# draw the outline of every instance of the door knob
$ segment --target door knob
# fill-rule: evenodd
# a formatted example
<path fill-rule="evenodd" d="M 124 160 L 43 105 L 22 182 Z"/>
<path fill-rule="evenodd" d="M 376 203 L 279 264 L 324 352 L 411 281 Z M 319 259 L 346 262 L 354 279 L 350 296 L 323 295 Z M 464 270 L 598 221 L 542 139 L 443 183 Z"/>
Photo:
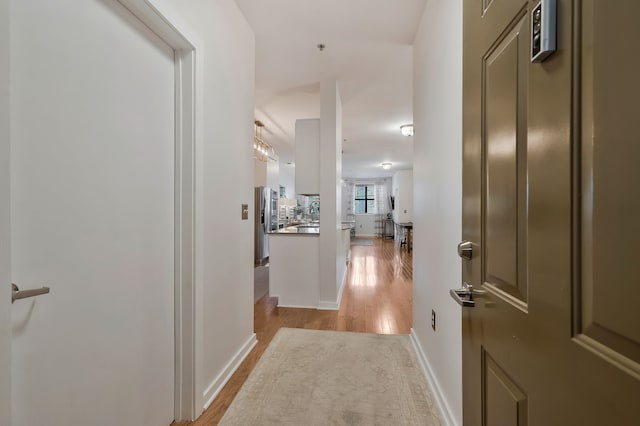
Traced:
<path fill-rule="evenodd" d="M 459 243 L 457 248 L 458 254 L 461 258 L 468 260 L 471 260 L 473 256 L 473 243 L 469 241 L 466 241 Z"/>

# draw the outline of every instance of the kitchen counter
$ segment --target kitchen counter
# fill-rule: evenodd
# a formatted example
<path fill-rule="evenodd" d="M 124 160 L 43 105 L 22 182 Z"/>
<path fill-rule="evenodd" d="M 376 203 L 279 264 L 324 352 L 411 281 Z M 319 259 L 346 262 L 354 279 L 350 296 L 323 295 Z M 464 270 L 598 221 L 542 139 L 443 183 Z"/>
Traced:
<path fill-rule="evenodd" d="M 320 248 L 319 227 L 312 224 L 304 224 L 297 226 L 291 226 L 269 234 L 269 240 L 270 254 L 269 259 L 270 265 L 269 269 L 270 295 L 278 298 L 278 306 L 283 307 L 339 309 L 340 297 L 346 277 L 346 266 L 349 260 L 350 244 L 350 227 L 341 230 L 340 226 L 333 229 L 337 234 L 336 260 L 338 260 L 336 275 L 336 282 L 327 281 L 324 285 L 328 289 L 338 293 L 329 300 L 321 300 L 321 294 L 320 269 Z M 291 238 L 296 235 L 300 238 Z"/>
<path fill-rule="evenodd" d="M 298 230 L 294 227 L 289 227 L 274 233 L 269 234 L 270 256 L 269 279 L 269 290 L 270 296 L 278 298 L 278 306 L 287 307 L 317 308 L 319 295 L 319 253 L 320 241 L 318 228 L 315 228 L 315 233 L 309 232 L 310 228 L 302 228 Z"/>
<path fill-rule="evenodd" d="M 296 226 L 292 226 L 285 228 L 281 229 L 275 232 L 270 233 L 271 236 L 279 236 L 284 235 L 289 236 L 293 235 L 304 236 L 319 236 L 319 227 L 315 227 L 303 226 L 302 227 Z"/>
<path fill-rule="evenodd" d="M 342 228 L 340 229 L 345 230 L 355 228 L 356 222 L 354 221 L 344 221 L 340 224 L 342 224 Z"/>

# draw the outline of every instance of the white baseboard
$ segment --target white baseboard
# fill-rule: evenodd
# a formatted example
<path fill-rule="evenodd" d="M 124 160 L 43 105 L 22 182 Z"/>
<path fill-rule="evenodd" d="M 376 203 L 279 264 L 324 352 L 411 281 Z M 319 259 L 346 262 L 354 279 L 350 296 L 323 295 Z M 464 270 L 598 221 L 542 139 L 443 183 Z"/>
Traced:
<path fill-rule="evenodd" d="M 316 306 L 306 305 L 300 305 L 286 304 L 282 304 L 278 303 L 277 307 L 288 308 L 308 309 L 317 309 L 317 307 Z"/>
<path fill-rule="evenodd" d="M 432 392 L 444 423 L 448 426 L 458 426 L 451 409 L 433 372 L 433 370 L 422 348 L 414 329 L 411 329 L 410 337 L 419 361 Z"/>
<path fill-rule="evenodd" d="M 242 346 L 221 372 L 218 375 L 206 389 L 203 393 L 203 398 L 205 402 L 203 409 L 203 411 L 207 409 L 237 369 L 241 363 L 251 351 L 257 343 L 256 335 L 253 332 L 250 337 Z"/>
<path fill-rule="evenodd" d="M 339 303 L 334 302 L 322 301 L 320 301 L 316 309 L 321 310 L 338 310 L 339 308 Z"/>
<path fill-rule="evenodd" d="M 278 307 L 291 308 L 315 309 L 322 310 L 339 310 L 343 293 L 344 288 L 346 283 L 348 268 L 345 268 L 345 272 L 343 274 L 341 285 L 338 291 L 337 297 L 337 301 L 319 301 L 317 306 L 284 304 L 281 304 L 279 296 L 271 295 L 271 297 L 278 297 Z"/>
<path fill-rule="evenodd" d="M 276 295 L 270 295 L 272 294 L 268 295 L 272 298 L 274 298 L 278 299 L 277 303 L 276 304 L 277 307 L 290 308 L 310 309 L 314 309 L 318 308 L 316 306 L 308 305 L 301 305 L 291 304 L 281 303 L 280 300 L 280 296 Z"/>

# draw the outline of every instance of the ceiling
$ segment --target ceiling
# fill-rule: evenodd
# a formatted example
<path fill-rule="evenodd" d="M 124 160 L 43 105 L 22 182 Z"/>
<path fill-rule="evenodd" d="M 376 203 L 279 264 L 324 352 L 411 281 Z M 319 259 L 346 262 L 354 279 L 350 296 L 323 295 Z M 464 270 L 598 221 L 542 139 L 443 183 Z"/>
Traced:
<path fill-rule="evenodd" d="M 295 119 L 320 117 L 320 80 L 337 79 L 343 104 L 343 177 L 359 178 L 391 176 L 397 170 L 412 168 L 413 138 L 400 135 L 400 126 L 412 122 L 412 43 L 427 0 L 235 0 L 255 33 L 256 53 L 256 68 L 255 117 L 264 123 L 263 138 L 274 146 L 282 165 L 295 161 L 294 133 Z M 382 170 L 382 162 L 392 162 L 391 170 Z M 317 48 L 318 43 L 326 46 L 322 52 Z"/>

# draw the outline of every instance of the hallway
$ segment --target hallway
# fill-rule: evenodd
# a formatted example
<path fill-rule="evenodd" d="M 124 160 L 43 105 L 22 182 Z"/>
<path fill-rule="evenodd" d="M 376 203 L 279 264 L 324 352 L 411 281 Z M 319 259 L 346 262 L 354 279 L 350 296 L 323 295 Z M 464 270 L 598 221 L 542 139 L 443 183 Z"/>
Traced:
<path fill-rule="evenodd" d="M 265 296 L 256 303 L 254 313 L 254 328 L 258 341 L 257 345 L 241 365 L 208 409 L 192 424 L 196 426 L 207 426 L 217 424 L 273 337 L 280 327 L 361 332 L 385 334 L 409 334 L 412 326 L 412 290 L 413 282 L 412 255 L 396 247 L 394 241 L 375 238 L 372 246 L 351 246 L 351 262 L 347 271 L 347 278 L 339 311 L 324 311 L 312 309 L 278 308 L 276 299 Z"/>

